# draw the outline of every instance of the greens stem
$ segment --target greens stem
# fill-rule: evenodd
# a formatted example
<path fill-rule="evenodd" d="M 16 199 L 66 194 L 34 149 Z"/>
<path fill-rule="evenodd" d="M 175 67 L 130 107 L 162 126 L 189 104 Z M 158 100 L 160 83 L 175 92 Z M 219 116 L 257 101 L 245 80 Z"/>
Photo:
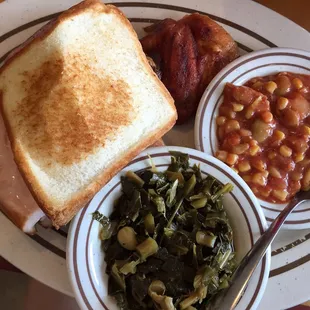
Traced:
<path fill-rule="evenodd" d="M 214 201 L 218 199 L 221 196 L 226 193 L 228 193 L 233 190 L 233 185 L 229 183 L 226 184 L 217 192 L 213 195 L 212 195 L 211 199 Z"/>
<path fill-rule="evenodd" d="M 170 218 L 166 227 L 166 228 L 170 228 L 171 225 L 173 220 L 177 213 L 179 209 L 182 204 L 183 200 L 183 197 L 176 205 L 173 213 Z"/>

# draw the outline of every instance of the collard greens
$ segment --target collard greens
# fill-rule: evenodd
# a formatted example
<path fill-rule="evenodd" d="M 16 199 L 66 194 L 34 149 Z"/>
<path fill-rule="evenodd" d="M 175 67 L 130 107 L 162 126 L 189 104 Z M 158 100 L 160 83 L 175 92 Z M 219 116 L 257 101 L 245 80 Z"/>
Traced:
<path fill-rule="evenodd" d="M 233 239 L 233 233 L 223 206 L 222 197 L 233 189 L 231 184 L 221 184 L 214 178 L 210 176 L 203 178 L 199 166 L 189 167 L 189 155 L 171 151 L 171 163 L 166 172 L 158 172 L 154 166 L 149 170 L 145 170 L 137 173 L 129 172 L 122 179 L 122 196 L 116 201 L 113 213 L 109 219 L 97 212 L 92 216 L 101 223 L 101 233 L 107 266 L 106 271 L 109 276 L 109 294 L 115 297 L 120 309 L 206 309 L 209 300 L 218 292 L 229 285 L 229 280 L 236 266 L 234 258 Z"/>

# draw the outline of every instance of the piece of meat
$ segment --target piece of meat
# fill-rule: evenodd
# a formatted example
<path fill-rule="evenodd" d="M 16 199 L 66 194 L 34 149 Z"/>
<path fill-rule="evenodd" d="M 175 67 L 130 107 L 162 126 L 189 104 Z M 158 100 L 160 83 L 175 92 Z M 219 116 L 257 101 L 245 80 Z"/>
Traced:
<path fill-rule="evenodd" d="M 145 53 L 150 54 L 158 53 L 160 56 L 159 64 L 162 72 L 162 80 L 165 85 L 175 100 L 176 107 L 178 112 L 178 124 L 186 122 L 196 111 L 201 97 L 206 87 L 217 73 L 230 62 L 239 56 L 237 45 L 228 33 L 218 24 L 207 16 L 196 13 L 195 14 L 187 15 L 178 21 L 167 19 L 146 28 L 148 35 L 141 39 L 141 43 Z"/>
<path fill-rule="evenodd" d="M 36 232 L 35 225 L 42 220 L 45 219 L 45 215 L 41 209 L 38 206 L 19 171 L 14 159 L 12 150 L 9 141 L 2 116 L 0 116 L 0 211 L 4 213 L 16 226 L 26 233 L 31 234 L 35 234 Z"/>
<path fill-rule="evenodd" d="M 172 19 L 166 19 L 158 23 L 156 23 L 144 28 L 145 32 L 150 33 L 150 34 L 143 37 L 140 41 L 143 47 L 144 53 L 148 54 L 152 52 L 159 52 L 162 45 L 163 39 L 164 36 L 166 32 L 170 32 L 168 31 L 173 28 L 176 23 L 176 21 Z"/>
<path fill-rule="evenodd" d="M 167 27 L 168 26 L 176 24 L 176 22 L 175 20 L 170 18 L 167 18 L 163 20 L 153 24 L 144 28 L 144 31 L 148 33 L 158 32 Z"/>
<path fill-rule="evenodd" d="M 197 51 L 195 41 L 189 27 L 181 24 L 173 28 L 174 32 L 170 39 L 172 43 L 169 61 L 165 64 L 162 79 L 163 82 L 175 100 L 176 107 L 178 111 L 178 118 L 180 123 L 187 121 L 187 115 L 193 113 L 195 109 L 196 93 L 199 80 L 197 69 Z"/>
<path fill-rule="evenodd" d="M 217 55 L 217 61 L 221 60 L 225 62 L 227 61 L 231 61 L 240 55 L 235 42 L 229 34 L 218 24 L 207 16 L 196 13 L 194 14 L 188 15 L 179 21 L 188 25 L 192 31 L 198 46 L 200 55 L 209 54 Z"/>

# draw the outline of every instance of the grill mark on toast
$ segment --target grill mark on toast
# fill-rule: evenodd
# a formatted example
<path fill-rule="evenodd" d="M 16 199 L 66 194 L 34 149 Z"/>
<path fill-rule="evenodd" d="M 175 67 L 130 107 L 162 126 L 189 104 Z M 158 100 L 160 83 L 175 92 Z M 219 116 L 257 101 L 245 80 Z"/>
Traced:
<path fill-rule="evenodd" d="M 23 87 L 26 95 L 13 112 L 19 121 L 16 129 L 16 133 L 28 151 L 30 156 L 41 166 L 48 168 L 55 161 L 64 165 L 69 165 L 80 161 L 100 147 L 104 146 L 107 140 L 112 140 L 117 135 L 118 129 L 131 123 L 133 118 L 132 98 L 128 84 L 122 80 L 116 80 L 102 72 L 97 75 L 98 69 L 92 70 L 82 55 L 69 55 L 65 57 L 54 54 L 34 71 L 23 73 Z"/>

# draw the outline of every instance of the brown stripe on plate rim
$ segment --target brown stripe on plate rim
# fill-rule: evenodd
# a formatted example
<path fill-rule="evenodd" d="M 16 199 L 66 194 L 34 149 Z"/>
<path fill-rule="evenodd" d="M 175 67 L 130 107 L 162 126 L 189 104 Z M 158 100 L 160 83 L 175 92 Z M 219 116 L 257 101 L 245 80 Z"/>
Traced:
<path fill-rule="evenodd" d="M 290 225 L 297 224 L 303 224 L 310 223 L 310 219 L 304 219 L 306 220 L 301 220 L 287 221 L 287 220 L 283 223 L 286 224 Z M 275 220 L 268 217 L 266 217 L 266 219 L 268 222 L 272 222 Z"/>
<path fill-rule="evenodd" d="M 73 249 L 73 264 L 74 272 L 78 289 L 86 306 L 89 309 L 87 310 L 92 310 L 92 308 L 87 298 L 83 289 L 81 281 L 79 276 L 77 262 L 77 243 L 80 231 L 80 226 L 85 214 L 88 207 L 87 205 L 83 210 L 78 221 L 77 226 L 78 229 L 76 231 L 74 236 Z"/>
<path fill-rule="evenodd" d="M 0 67 L 2 63 L 13 50 L 19 46 L 20 45 L 17 46 L 10 50 L 2 56 L 0 58 Z"/>
<path fill-rule="evenodd" d="M 261 205 L 263 208 L 272 212 L 280 213 L 282 210 L 272 209 L 272 208 Z M 310 208 L 306 208 L 308 209 L 296 210 L 295 210 L 291 213 L 301 213 L 306 211 L 310 211 Z"/>
<path fill-rule="evenodd" d="M 198 13 L 203 14 L 208 16 L 214 20 L 221 23 L 236 29 L 250 36 L 263 43 L 269 47 L 276 47 L 278 46 L 265 38 L 250 30 L 238 24 L 224 18 L 202 11 L 179 6 L 164 4 L 155 3 L 135 2 L 114 2 L 112 3 L 106 3 L 114 5 L 118 7 L 139 7 L 152 8 L 163 9 L 181 12 L 186 13 Z"/>
<path fill-rule="evenodd" d="M 269 274 L 269 278 L 271 278 L 275 276 L 277 276 L 284 273 L 296 268 L 310 261 L 310 254 L 307 254 L 307 255 L 290 263 L 281 267 L 271 270 Z"/>
<path fill-rule="evenodd" d="M 74 238 L 73 254 L 74 264 L 74 272 L 78 283 L 78 287 L 81 293 L 81 295 L 86 305 L 88 304 L 90 309 L 92 309 L 88 302 L 83 289 L 79 275 L 77 267 L 77 262 L 76 258 L 77 254 L 77 242 L 81 224 L 86 212 L 85 213 L 86 207 L 82 213 L 78 222 Z M 262 234 L 264 230 L 256 209 L 253 203 L 248 195 L 239 183 L 228 173 L 224 170 L 216 166 L 212 163 L 202 158 L 198 157 L 194 155 L 189 156 L 194 159 L 199 160 L 220 170 L 226 176 L 233 179 L 248 200 L 256 217 L 257 221 L 259 225 L 260 233 Z M 90 275 L 90 271 L 88 258 L 89 240 L 90 233 L 92 224 L 93 224 L 93 218 L 90 223 L 88 231 L 87 236 L 85 255 L 86 259 L 88 276 L 95 294 L 104 308 L 108 309 L 98 293 L 95 287 L 92 279 Z M 266 266 L 266 257 L 263 257 L 261 272 L 258 285 L 248 306 L 247 309 L 250 309 L 255 300 L 261 285 Z M 119 182 L 113 186 L 100 202 L 96 210 L 100 210 L 99 209 L 106 198 L 114 189 L 120 185 L 120 182 Z M 250 227 L 249 223 L 242 206 L 238 203 L 246 219 L 251 238 L 251 242 L 253 246 L 253 234 Z M 135 159 L 130 163 L 125 167 L 127 167 L 137 162 L 144 160 L 148 158 L 148 156 L 144 156 Z M 172 156 L 168 153 L 160 153 L 156 154 L 152 154 L 152 158 L 157 157 Z M 160 165 L 157 165 L 157 167 L 164 166 L 168 166 L 168 164 L 164 164 Z M 235 197 L 233 198 L 237 201 Z"/>
<path fill-rule="evenodd" d="M 0 43 L 1 43 L 12 36 L 19 33 L 20 32 L 37 25 L 44 22 L 48 21 L 54 18 L 59 16 L 62 12 L 58 12 L 53 14 L 52 14 L 39 18 L 15 28 L 8 32 L 0 36 Z"/>
<path fill-rule="evenodd" d="M 31 236 L 27 235 L 27 236 L 38 243 L 45 248 L 50 251 L 64 259 L 66 259 L 66 252 L 60 249 L 46 240 L 42 238 L 42 237 L 37 234 Z"/>
<path fill-rule="evenodd" d="M 63 231 L 60 227 L 60 229 L 56 229 L 53 227 L 52 226 L 52 230 L 58 234 L 65 238 L 67 238 L 68 235 L 67 232 Z"/>
<path fill-rule="evenodd" d="M 20 32 L 32 27 L 36 25 L 54 18 L 61 14 L 63 12 L 59 12 L 59 13 L 52 14 L 42 18 L 40 18 L 29 23 L 28 23 L 16 28 L 0 37 L 0 43 L 12 36 L 17 34 Z M 133 17 L 131 18 L 127 18 L 131 21 L 129 22 L 144 23 L 156 23 L 162 20 L 158 19 L 148 18 L 137 18 Z M 253 49 L 252 49 L 245 45 L 237 41 L 235 41 L 240 49 L 241 49 L 249 53 L 249 52 L 253 52 Z M 0 57 L 0 64 L 4 61 L 9 54 L 16 48 L 19 46 L 17 46 L 12 49 Z"/>
<path fill-rule="evenodd" d="M 275 256 L 282 253 L 286 252 L 286 251 L 296 247 L 297 246 L 305 242 L 310 239 L 310 233 L 308 233 L 302 238 L 295 240 L 295 241 L 281 247 L 277 249 L 272 251 L 271 256 Z"/>
<path fill-rule="evenodd" d="M 229 26 L 238 30 L 254 38 L 263 43 L 269 47 L 277 47 L 276 45 L 265 38 L 246 28 L 242 26 L 224 18 L 201 11 L 187 8 L 183 7 L 170 5 L 153 3 L 133 2 L 116 2 L 112 3 L 105 3 L 107 4 L 111 4 L 121 8 L 126 7 L 144 7 L 164 9 L 182 12 L 187 13 L 193 13 L 197 12 L 201 14 L 205 14 L 216 21 Z M 36 25 L 50 20 L 51 19 L 59 16 L 63 11 L 55 13 L 37 19 L 30 22 L 22 25 L 0 36 L 0 43 L 12 36 L 18 33 Z M 246 51 L 252 50 L 243 45 Z M 241 43 L 240 47 L 243 49 Z"/>

